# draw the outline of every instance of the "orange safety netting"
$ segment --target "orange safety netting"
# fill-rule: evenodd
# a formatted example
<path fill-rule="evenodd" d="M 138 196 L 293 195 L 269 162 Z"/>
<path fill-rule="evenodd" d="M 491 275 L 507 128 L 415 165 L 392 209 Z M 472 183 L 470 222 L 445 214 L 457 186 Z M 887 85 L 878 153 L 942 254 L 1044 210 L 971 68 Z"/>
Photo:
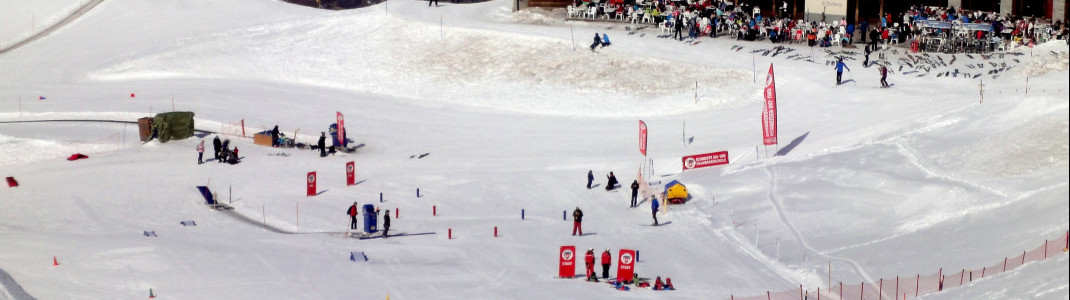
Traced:
<path fill-rule="evenodd" d="M 984 277 L 997 275 L 1021 266 L 1029 262 L 1047 259 L 1059 255 L 1064 255 L 1070 245 L 1070 230 L 1054 240 L 1046 240 L 1044 244 L 1013 257 L 1008 257 L 995 263 L 977 270 L 968 270 L 950 271 L 940 270 L 933 274 L 923 276 L 919 275 L 889 279 L 881 279 L 874 283 L 864 283 L 852 285 L 837 284 L 836 286 L 811 290 L 802 288 L 778 292 L 768 292 L 764 295 L 745 297 L 739 297 L 731 296 L 733 300 L 798 300 L 827 299 L 833 300 L 868 299 L 909 299 L 959 286 Z"/>

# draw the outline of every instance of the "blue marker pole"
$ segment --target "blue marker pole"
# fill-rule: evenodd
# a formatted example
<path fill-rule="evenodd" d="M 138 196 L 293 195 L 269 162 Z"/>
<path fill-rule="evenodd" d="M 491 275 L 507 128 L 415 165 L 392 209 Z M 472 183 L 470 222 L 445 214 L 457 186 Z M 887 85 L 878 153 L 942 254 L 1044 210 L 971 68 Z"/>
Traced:
<path fill-rule="evenodd" d="M 566 217 L 566 211 L 563 211 L 562 216 L 563 216 L 563 220 L 567 220 Z"/>
<path fill-rule="evenodd" d="M 523 209 L 522 208 L 521 215 L 522 220 L 526 219 L 525 218 L 525 210 Z"/>
<path fill-rule="evenodd" d="M 419 198 L 420 196 L 420 190 L 418 187 L 416 190 L 416 197 Z"/>
<path fill-rule="evenodd" d="M 383 201 L 383 193 L 380 193 L 379 196 L 379 200 L 381 204 Z"/>

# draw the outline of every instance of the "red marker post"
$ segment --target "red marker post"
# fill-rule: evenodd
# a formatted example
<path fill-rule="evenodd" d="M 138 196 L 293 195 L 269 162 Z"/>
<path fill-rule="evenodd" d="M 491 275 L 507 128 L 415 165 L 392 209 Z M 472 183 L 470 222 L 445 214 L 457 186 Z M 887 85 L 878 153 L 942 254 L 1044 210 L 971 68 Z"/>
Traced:
<path fill-rule="evenodd" d="M 306 197 L 316 196 L 316 172 L 314 171 L 312 172 L 307 173 L 306 180 Z"/>
<path fill-rule="evenodd" d="M 346 164 L 346 170 L 347 186 L 350 186 L 355 185 L 355 161 L 351 161 Z"/>
<path fill-rule="evenodd" d="M 559 278 L 573 278 L 575 275 L 576 258 L 575 251 L 575 246 L 571 245 L 567 246 L 561 246 L 559 253 Z"/>

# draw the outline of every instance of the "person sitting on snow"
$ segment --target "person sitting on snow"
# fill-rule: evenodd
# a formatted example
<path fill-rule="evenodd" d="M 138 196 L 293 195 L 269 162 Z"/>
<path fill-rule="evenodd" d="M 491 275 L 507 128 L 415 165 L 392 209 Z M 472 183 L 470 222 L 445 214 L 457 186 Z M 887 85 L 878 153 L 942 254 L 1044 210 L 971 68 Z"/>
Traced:
<path fill-rule="evenodd" d="M 664 288 L 664 284 L 661 279 L 660 276 L 657 276 L 653 287 L 654 290 L 663 290 Z"/>
<path fill-rule="evenodd" d="M 604 33 L 602 35 L 602 40 L 601 47 L 603 48 L 611 45 L 611 43 L 608 37 L 608 34 Z"/>
<path fill-rule="evenodd" d="M 666 278 L 666 280 L 664 288 L 666 290 L 675 290 L 675 289 L 671 281 L 671 278 Z"/>

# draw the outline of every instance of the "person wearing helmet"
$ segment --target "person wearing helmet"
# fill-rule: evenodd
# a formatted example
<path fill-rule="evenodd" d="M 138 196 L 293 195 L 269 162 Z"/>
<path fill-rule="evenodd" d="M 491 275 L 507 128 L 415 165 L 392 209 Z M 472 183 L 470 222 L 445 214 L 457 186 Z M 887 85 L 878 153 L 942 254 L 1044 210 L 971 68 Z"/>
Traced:
<path fill-rule="evenodd" d="M 611 267 L 611 256 L 610 249 L 607 248 L 602 254 L 601 256 L 602 270 L 602 278 L 608 280 L 610 265 Z"/>
<path fill-rule="evenodd" d="M 588 281 L 597 281 L 594 271 L 595 256 L 594 255 L 593 248 L 589 248 L 586 253 L 585 256 L 586 276 Z"/>

